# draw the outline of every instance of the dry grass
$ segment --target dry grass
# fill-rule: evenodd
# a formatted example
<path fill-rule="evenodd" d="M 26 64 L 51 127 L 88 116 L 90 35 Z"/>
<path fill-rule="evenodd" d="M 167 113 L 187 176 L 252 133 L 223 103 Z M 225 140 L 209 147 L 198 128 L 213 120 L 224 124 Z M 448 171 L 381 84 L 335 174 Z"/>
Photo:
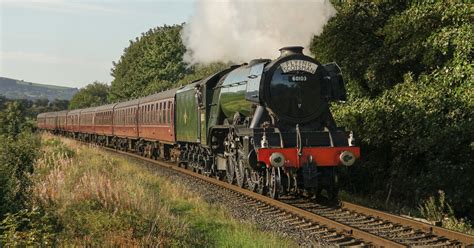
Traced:
<path fill-rule="evenodd" d="M 172 246 L 199 247 L 282 247 L 293 245 L 290 241 L 279 238 L 274 234 L 260 232 L 253 227 L 231 218 L 221 207 L 207 204 L 199 196 L 191 194 L 184 186 L 152 174 L 148 170 L 125 159 L 101 151 L 94 146 L 82 145 L 72 140 L 43 135 L 44 153 L 36 164 L 33 190 L 35 202 L 54 215 L 58 232 L 57 244 L 71 246 L 118 246 L 123 247 L 153 246 L 166 247 Z"/>

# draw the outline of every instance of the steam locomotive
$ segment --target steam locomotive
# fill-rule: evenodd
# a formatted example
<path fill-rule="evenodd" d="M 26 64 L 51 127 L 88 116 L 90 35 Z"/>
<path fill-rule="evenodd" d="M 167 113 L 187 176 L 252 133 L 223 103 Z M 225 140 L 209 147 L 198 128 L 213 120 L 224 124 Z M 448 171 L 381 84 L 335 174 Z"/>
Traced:
<path fill-rule="evenodd" d="M 353 134 L 337 126 L 329 109 L 329 101 L 345 101 L 346 93 L 340 69 L 335 63 L 322 64 L 310 57 L 303 55 L 303 47 L 284 47 L 276 60 L 257 59 L 241 65 L 234 66 L 203 79 L 195 81 L 185 86 L 137 99 L 91 108 L 39 114 L 37 118 L 38 127 L 85 141 L 135 152 L 149 157 L 170 160 L 190 169 L 275 198 L 290 194 L 308 194 L 320 197 L 325 189 L 328 200 L 337 200 L 337 166 L 352 166 L 360 156 L 360 148 L 354 145 Z"/>

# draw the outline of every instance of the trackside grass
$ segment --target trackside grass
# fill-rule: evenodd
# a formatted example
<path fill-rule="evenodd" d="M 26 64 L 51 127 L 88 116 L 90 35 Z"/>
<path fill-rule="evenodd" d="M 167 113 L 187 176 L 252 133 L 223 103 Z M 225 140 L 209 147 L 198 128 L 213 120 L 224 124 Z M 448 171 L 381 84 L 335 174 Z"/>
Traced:
<path fill-rule="evenodd" d="M 27 211 L 8 216 L 0 225 L 4 233 L 1 237 L 1 242 L 7 246 L 39 245 L 68 246 L 94 246 L 107 247 L 111 246 L 196 247 L 290 247 L 296 245 L 291 241 L 283 239 L 274 234 L 260 231 L 250 224 L 240 222 L 232 217 L 221 207 L 207 203 L 198 196 L 191 193 L 182 185 L 151 173 L 148 169 L 144 168 L 125 158 L 111 155 L 91 146 L 82 145 L 72 140 L 43 135 L 43 156 L 36 162 L 32 191 L 32 208 Z"/>

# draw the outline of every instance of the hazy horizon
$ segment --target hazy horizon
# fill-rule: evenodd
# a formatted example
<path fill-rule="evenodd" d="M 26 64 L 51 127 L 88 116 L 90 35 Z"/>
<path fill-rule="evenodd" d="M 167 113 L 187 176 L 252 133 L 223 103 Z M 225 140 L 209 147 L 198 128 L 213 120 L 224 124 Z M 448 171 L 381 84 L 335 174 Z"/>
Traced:
<path fill-rule="evenodd" d="M 118 61 L 129 42 L 150 29 L 157 26 L 179 24 L 185 22 L 192 13 L 194 0 L 164 1 L 102 1 L 30 0 L 26 1 L 0 0 L 0 76 L 36 83 L 80 88 L 94 81 L 99 81 L 109 83 L 113 79 L 110 75 L 113 61 Z"/>

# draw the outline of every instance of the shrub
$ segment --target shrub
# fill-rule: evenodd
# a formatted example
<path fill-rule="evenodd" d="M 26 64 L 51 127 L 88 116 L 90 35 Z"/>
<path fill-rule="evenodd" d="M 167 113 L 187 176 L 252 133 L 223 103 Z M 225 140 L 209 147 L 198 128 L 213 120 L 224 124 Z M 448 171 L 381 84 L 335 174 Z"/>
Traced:
<path fill-rule="evenodd" d="M 0 158 L 0 182 L 2 186 L 0 189 L 0 217 L 9 212 L 14 212 L 24 208 L 27 204 L 30 192 L 29 191 L 29 187 L 31 184 L 30 176 L 33 171 L 33 164 L 39 153 L 40 142 L 38 136 L 29 132 L 21 132 L 16 139 L 8 136 L 0 135 Z"/>
<path fill-rule="evenodd" d="M 24 209 L 14 213 L 8 213 L 0 223 L 0 244 L 4 245 L 7 247 L 23 247 L 46 246 L 52 246 L 55 244 L 56 236 L 54 230 L 54 219 L 48 214 L 36 207 L 30 210 Z"/>
<path fill-rule="evenodd" d="M 446 202 L 445 194 L 442 190 L 438 192 L 439 196 L 437 200 L 434 196 L 431 196 L 426 200 L 421 203 L 418 208 L 422 216 L 427 219 L 435 222 L 442 225 L 443 227 L 461 232 L 464 232 L 470 234 L 474 234 L 474 230 L 470 222 L 462 218 L 460 219 L 456 218 L 453 210 L 449 203 Z"/>
<path fill-rule="evenodd" d="M 339 13 L 326 27 L 321 36 L 314 39 L 311 50 L 323 61 L 335 60 L 340 63 L 349 85 L 350 100 L 344 105 L 332 105 L 335 117 L 340 124 L 353 131 L 358 136 L 362 151 L 362 159 L 359 165 L 344 171 L 340 181 L 345 189 L 351 192 L 383 198 L 388 203 L 392 200 L 403 205 L 415 207 L 424 199 L 442 189 L 446 192 L 446 200 L 453 203 L 453 210 L 459 215 L 474 218 L 474 197 L 473 190 L 474 161 L 473 144 L 474 128 L 473 117 L 474 101 L 472 60 L 474 39 L 474 27 L 470 24 L 472 17 L 468 4 L 461 2 L 430 1 L 426 2 L 415 1 L 396 4 L 381 2 L 367 3 L 359 2 L 339 4 Z"/>

